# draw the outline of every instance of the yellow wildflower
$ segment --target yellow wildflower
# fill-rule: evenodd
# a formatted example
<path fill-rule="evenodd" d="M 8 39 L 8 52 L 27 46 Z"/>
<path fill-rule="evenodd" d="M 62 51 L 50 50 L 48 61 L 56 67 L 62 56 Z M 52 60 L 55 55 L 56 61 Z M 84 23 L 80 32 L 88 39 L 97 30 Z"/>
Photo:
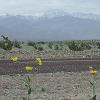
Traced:
<path fill-rule="evenodd" d="M 30 71 L 34 70 L 33 69 L 33 67 L 31 66 L 27 66 L 26 65 L 25 70 Z"/>
<path fill-rule="evenodd" d="M 18 61 L 18 57 L 13 57 L 11 58 L 13 62 L 17 62 Z"/>
<path fill-rule="evenodd" d="M 90 69 L 90 74 L 95 75 L 97 74 L 97 70 L 96 69 L 92 69 L 91 71 Z"/>
<path fill-rule="evenodd" d="M 42 58 L 37 58 L 37 61 L 38 65 L 42 65 L 43 63 L 41 59 Z"/>

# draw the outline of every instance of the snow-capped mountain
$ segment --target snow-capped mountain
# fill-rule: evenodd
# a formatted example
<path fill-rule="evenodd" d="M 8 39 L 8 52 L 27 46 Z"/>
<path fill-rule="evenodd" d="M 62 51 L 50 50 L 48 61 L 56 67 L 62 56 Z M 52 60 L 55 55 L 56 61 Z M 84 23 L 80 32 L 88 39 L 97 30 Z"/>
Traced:
<path fill-rule="evenodd" d="M 29 15 L 12 15 L 6 14 L 2 16 L 4 17 L 8 17 L 6 16 L 10 17 L 9 16 L 21 17 L 19 18 L 23 17 L 21 18 L 25 17 L 27 19 L 33 19 L 31 20 L 36 19 L 34 20 L 38 19 L 47 18 L 52 18 L 60 16 L 67 16 L 65 15 L 70 16 L 72 16 L 78 18 L 85 19 L 89 19 L 98 20 L 99 19 L 100 21 L 100 15 L 96 15 L 91 13 L 86 13 L 76 12 L 78 13 L 70 12 L 65 11 L 67 10 L 63 10 L 59 9 L 61 10 L 57 9 L 52 9 L 54 10 L 49 10 L 43 13 L 42 11 L 42 13 L 38 13 Z"/>
<path fill-rule="evenodd" d="M 37 16 L 33 15 L 34 18 L 51 18 L 61 16 L 67 16 L 65 15 L 69 16 L 68 15 L 75 17 L 86 19 L 94 19 L 95 20 L 100 19 L 100 15 L 96 15 L 91 13 L 80 13 L 82 12 L 74 13 L 75 12 L 71 13 L 70 11 L 70 13 L 65 10 L 60 10 L 56 9 L 54 10 L 50 10 L 44 13 L 43 13 L 39 16 Z"/>
<path fill-rule="evenodd" d="M 65 11 L 53 10 L 55 11 L 49 11 L 45 13 L 41 16 L 37 16 L 39 17 L 33 15 L 33 16 L 13 15 L 0 16 L 0 35 L 2 35 L 3 34 L 12 38 L 14 38 L 22 40 L 57 40 L 76 39 L 100 39 L 100 20 L 99 15 L 97 16 L 98 15 L 85 14 L 81 14 L 69 13 Z"/>
<path fill-rule="evenodd" d="M 99 20 L 100 20 L 100 15 L 95 15 L 91 13 L 73 13 L 72 16 L 80 18 L 88 19 Z"/>

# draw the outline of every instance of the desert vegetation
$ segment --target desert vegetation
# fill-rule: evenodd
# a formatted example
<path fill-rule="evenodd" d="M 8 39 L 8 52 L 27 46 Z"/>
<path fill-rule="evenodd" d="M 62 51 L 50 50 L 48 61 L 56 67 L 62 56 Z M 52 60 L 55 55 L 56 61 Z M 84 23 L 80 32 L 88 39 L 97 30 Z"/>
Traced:
<path fill-rule="evenodd" d="M 100 75 L 99 71 L 95 71 L 97 70 L 92 68 L 87 72 L 75 72 L 77 73 L 72 72 L 68 72 L 46 73 L 48 74 L 34 72 L 33 74 L 11 75 L 1 75 L 0 78 L 0 87 L 1 85 L 0 92 L 0 99 L 3 100 L 94 100 L 98 100 L 100 99 L 98 91 L 100 91 L 99 83 L 99 75 Z M 0 48 L 4 50 L 3 53 L 1 50 L 0 54 L 4 56 L 5 57 L 0 59 L 8 59 L 13 60 L 14 64 L 18 59 L 33 59 L 39 57 L 41 57 L 36 60 L 40 61 L 36 64 L 42 65 L 42 60 L 41 62 L 40 58 L 55 58 L 59 57 L 63 58 L 70 57 L 84 57 L 82 56 L 88 57 L 92 56 L 93 57 L 100 57 L 100 41 L 98 40 L 86 40 L 58 41 L 46 41 L 48 42 L 40 41 L 34 41 L 22 42 L 15 40 L 16 41 L 11 40 L 7 37 L 2 35 L 2 40 L 0 40 Z M 25 66 L 26 70 L 30 71 L 33 70 L 32 66 Z M 35 70 L 38 71 L 38 70 L 39 69 Z"/>
<path fill-rule="evenodd" d="M 74 57 L 100 57 L 100 40 L 73 40 L 57 41 L 31 41 L 23 42 L 16 40 L 11 40 L 7 37 L 2 35 L 2 40 L 0 40 L 0 48 L 4 50 L 1 50 L 0 53 L 0 59 L 9 59 L 13 56 L 17 54 L 20 59 L 33 59 L 34 57 L 51 58 L 59 58 L 57 57 L 61 58 Z"/>

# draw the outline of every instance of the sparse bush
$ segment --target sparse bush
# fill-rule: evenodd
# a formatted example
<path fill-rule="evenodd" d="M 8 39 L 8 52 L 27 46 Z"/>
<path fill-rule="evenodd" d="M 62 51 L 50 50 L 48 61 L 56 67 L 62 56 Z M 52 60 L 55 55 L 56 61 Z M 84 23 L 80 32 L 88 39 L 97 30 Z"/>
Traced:
<path fill-rule="evenodd" d="M 38 48 L 35 42 L 29 41 L 28 44 L 29 46 L 33 46 L 35 49 L 39 49 Z"/>
<path fill-rule="evenodd" d="M 41 41 L 36 43 L 40 44 L 45 44 L 45 42 Z"/>
<path fill-rule="evenodd" d="M 70 50 L 77 51 L 90 50 L 91 48 L 90 44 L 89 43 L 81 42 L 83 41 L 74 42 L 76 41 L 72 41 L 68 43 L 68 46 Z"/>
<path fill-rule="evenodd" d="M 100 48 L 100 42 L 97 42 L 96 44 L 98 48 L 99 50 Z"/>
<path fill-rule="evenodd" d="M 81 48 L 84 50 L 90 50 L 91 48 L 90 44 L 89 43 L 81 42 Z"/>
<path fill-rule="evenodd" d="M 43 51 L 43 47 L 38 47 L 39 52 L 40 51 Z"/>
<path fill-rule="evenodd" d="M 70 50 L 77 51 L 81 51 L 82 49 L 80 45 L 74 41 L 72 41 L 68 43 L 68 46 Z"/>
<path fill-rule="evenodd" d="M 52 43 L 49 43 L 48 46 L 51 50 L 53 45 Z"/>
<path fill-rule="evenodd" d="M 32 92 L 32 87 L 30 75 L 26 75 L 28 74 L 24 75 L 25 77 L 25 79 L 23 81 L 25 86 L 27 90 L 27 95 L 24 97 L 22 97 L 22 100 L 30 100 L 30 96 Z"/>
<path fill-rule="evenodd" d="M 3 45 L 3 49 L 6 50 L 11 50 L 13 46 L 13 43 L 9 40 L 7 41 L 5 41 Z"/>
<path fill-rule="evenodd" d="M 13 45 L 12 41 L 8 39 L 9 38 L 2 35 L 1 37 L 3 37 L 3 39 L 0 43 L 0 47 L 5 50 L 11 50 L 13 46 Z"/>
<path fill-rule="evenodd" d="M 41 90 L 43 92 L 47 91 L 45 89 L 45 88 L 42 87 Z"/>
<path fill-rule="evenodd" d="M 29 46 L 33 46 L 33 48 L 36 44 L 34 43 L 36 42 L 30 41 L 27 43 Z"/>
<path fill-rule="evenodd" d="M 59 50 L 59 46 L 57 45 L 55 45 L 54 48 L 55 50 Z"/>
<path fill-rule="evenodd" d="M 17 48 L 21 48 L 21 43 L 15 40 L 13 43 L 13 46 Z"/>
<path fill-rule="evenodd" d="M 0 48 L 4 48 L 3 47 L 4 42 L 2 41 L 0 41 Z"/>

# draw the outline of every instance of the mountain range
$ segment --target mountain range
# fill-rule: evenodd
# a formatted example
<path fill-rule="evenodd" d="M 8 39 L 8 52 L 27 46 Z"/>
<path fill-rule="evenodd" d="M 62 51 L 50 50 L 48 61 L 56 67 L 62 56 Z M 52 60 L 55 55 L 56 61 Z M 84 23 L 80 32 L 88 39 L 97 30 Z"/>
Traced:
<path fill-rule="evenodd" d="M 15 15 L 6 15 L 0 16 L 0 35 L 5 35 L 13 39 L 24 40 L 42 40 L 46 41 L 51 40 L 70 40 L 75 39 L 73 40 L 79 39 L 77 40 L 84 39 L 100 39 L 100 16 L 98 15 L 89 14 L 77 13 L 79 14 L 74 13 L 70 14 L 66 12 L 58 11 L 52 11 L 54 12 L 49 12 L 44 14 L 44 15 L 39 17 L 35 16 L 31 16 Z"/>

